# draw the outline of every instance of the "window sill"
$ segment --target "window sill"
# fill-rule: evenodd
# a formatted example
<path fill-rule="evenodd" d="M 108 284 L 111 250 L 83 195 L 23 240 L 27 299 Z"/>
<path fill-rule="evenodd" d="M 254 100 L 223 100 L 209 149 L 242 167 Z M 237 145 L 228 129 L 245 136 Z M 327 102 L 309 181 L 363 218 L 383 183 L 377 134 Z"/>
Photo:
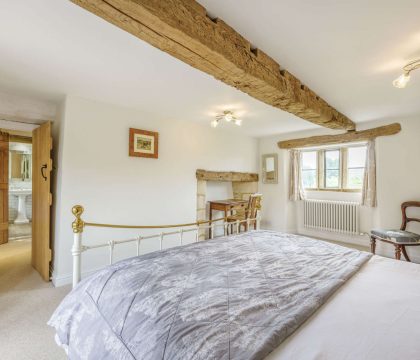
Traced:
<path fill-rule="evenodd" d="M 356 193 L 360 193 L 363 191 L 360 189 L 330 189 L 318 188 L 320 189 L 312 188 L 307 188 L 309 189 L 304 189 L 304 191 L 315 192 L 339 192 Z"/>

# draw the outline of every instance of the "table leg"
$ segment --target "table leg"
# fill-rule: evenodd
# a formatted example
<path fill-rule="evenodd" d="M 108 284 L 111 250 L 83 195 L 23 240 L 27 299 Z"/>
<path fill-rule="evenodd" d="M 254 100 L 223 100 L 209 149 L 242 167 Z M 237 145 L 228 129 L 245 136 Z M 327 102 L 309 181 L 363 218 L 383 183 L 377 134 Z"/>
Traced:
<path fill-rule="evenodd" d="M 209 225 L 210 225 L 209 230 L 209 239 L 212 239 L 212 226 L 211 228 L 212 222 L 211 223 L 212 219 L 212 206 L 210 203 L 209 212 L 209 222 L 210 220 Z"/>
<path fill-rule="evenodd" d="M 229 209 L 225 208 L 224 213 L 224 223 L 226 223 L 227 222 L 228 210 Z M 225 236 L 229 235 L 229 226 L 224 226 L 224 230 L 225 228 L 226 230 L 224 234 Z"/>
<path fill-rule="evenodd" d="M 398 260 L 400 260 L 401 256 L 401 245 L 395 245 L 395 258 Z"/>

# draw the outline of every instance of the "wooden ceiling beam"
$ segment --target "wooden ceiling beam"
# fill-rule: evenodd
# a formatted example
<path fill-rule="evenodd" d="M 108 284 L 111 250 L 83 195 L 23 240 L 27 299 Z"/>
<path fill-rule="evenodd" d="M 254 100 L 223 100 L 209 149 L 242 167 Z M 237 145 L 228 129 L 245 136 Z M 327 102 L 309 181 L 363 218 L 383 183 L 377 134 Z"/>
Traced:
<path fill-rule="evenodd" d="M 355 129 L 355 123 L 335 109 L 286 70 L 281 69 L 280 65 L 261 50 L 252 48 L 251 43 L 220 19 L 211 19 L 207 14 L 206 9 L 194 0 L 70 0 L 74 3 L 141 39 L 179 59 L 197 69 L 201 70 L 265 103 L 286 111 L 313 123 L 329 128 L 351 130 Z"/>
<path fill-rule="evenodd" d="M 338 144 L 363 141 L 368 141 L 380 136 L 387 136 L 396 134 L 401 131 L 401 125 L 397 123 L 383 126 L 366 130 L 358 131 L 351 131 L 341 134 L 315 136 L 277 142 L 280 149 L 287 149 L 311 147 L 317 146 Z"/>

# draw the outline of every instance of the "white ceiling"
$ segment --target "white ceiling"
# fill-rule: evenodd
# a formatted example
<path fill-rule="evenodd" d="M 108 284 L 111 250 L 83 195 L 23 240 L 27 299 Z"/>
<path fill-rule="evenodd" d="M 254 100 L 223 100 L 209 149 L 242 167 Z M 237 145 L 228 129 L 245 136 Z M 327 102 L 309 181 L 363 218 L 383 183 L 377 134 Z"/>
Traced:
<path fill-rule="evenodd" d="M 420 57 L 420 0 L 320 0 L 316 1 L 304 0 L 266 0 L 262 2 L 255 0 L 242 0 L 239 12 L 236 0 L 199 0 L 214 15 L 222 18 L 256 46 L 266 52 L 331 104 L 356 122 L 393 117 L 420 115 L 420 70 L 412 74 L 412 80 L 405 90 L 395 89 L 391 84 L 392 80 L 401 74 L 401 68 L 409 61 Z"/>
<path fill-rule="evenodd" d="M 60 101 L 66 93 L 140 109 L 166 118 L 196 121 L 208 124 L 215 113 L 228 109 L 233 110 L 245 121 L 242 128 L 229 124 L 223 126 L 254 136 L 261 136 L 308 129 L 316 126 L 260 102 L 204 74 L 139 40 L 66 0 L 0 0 L 0 90 L 51 101 Z M 391 81 L 399 75 L 401 66 L 407 61 L 420 56 L 420 2 L 416 0 L 354 0 L 350 1 L 328 0 L 310 1 L 306 0 L 242 0 L 239 8 L 237 0 L 200 0 L 212 14 L 222 18 L 257 46 L 265 51 L 339 110 L 357 122 L 376 119 L 420 114 L 420 71 L 415 74 L 407 89 L 399 90 L 391 87 Z"/>

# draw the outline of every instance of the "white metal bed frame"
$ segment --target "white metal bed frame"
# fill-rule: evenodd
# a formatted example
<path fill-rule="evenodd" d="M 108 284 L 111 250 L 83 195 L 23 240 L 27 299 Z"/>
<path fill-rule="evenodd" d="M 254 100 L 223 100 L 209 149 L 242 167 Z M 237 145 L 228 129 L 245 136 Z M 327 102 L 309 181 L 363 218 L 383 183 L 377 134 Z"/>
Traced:
<path fill-rule="evenodd" d="M 73 258 L 73 288 L 81 281 L 81 256 L 84 251 L 107 247 L 109 248 L 109 264 L 113 264 L 114 246 L 125 243 L 136 242 L 137 246 L 137 256 L 140 256 L 140 245 L 142 240 L 151 239 L 159 239 L 159 249 L 162 250 L 164 237 L 179 234 L 179 246 L 183 245 L 183 234 L 191 232 L 196 232 L 195 242 L 199 242 L 200 230 L 204 230 L 211 229 L 211 239 L 215 238 L 215 228 L 223 227 L 225 236 L 227 235 L 228 226 L 234 226 L 236 235 L 240 232 L 240 225 L 245 223 L 245 232 L 249 231 L 253 223 L 256 229 L 260 230 L 260 217 L 258 212 L 256 217 L 243 220 L 238 220 L 234 222 L 227 222 L 226 218 L 221 218 L 205 221 L 197 221 L 192 223 L 165 225 L 142 226 L 134 225 L 121 225 L 94 223 L 86 222 L 81 219 L 84 209 L 81 205 L 77 205 L 72 208 L 72 212 L 75 217 L 72 226 L 74 239 L 71 251 Z M 132 238 L 117 240 L 112 240 L 94 245 L 84 245 L 82 242 L 82 234 L 85 227 L 115 228 L 126 229 L 171 229 L 178 228 L 178 230 L 173 230 L 166 232 L 162 231 L 158 233 L 144 236 L 140 235 L 136 237 Z"/>

